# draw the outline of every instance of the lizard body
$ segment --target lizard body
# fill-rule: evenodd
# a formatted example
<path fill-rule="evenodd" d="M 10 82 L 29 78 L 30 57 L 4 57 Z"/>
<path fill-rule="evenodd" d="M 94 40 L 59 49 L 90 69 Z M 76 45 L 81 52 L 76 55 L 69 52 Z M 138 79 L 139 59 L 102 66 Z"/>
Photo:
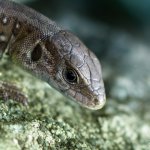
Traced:
<path fill-rule="evenodd" d="M 63 29 L 57 25 L 57 24 L 41 14 L 28 7 L 6 0 L 0 0 L 0 59 L 5 52 L 11 60 L 15 63 L 29 72 L 45 81 L 50 85 L 68 97 L 69 97 L 79 103 L 83 106 L 92 109 L 98 109 L 102 108 L 105 103 L 105 91 L 102 76 L 101 67 L 99 62 L 96 56 L 74 35 L 69 31 Z M 26 104 L 28 99 L 14 86 L 10 85 L 6 83 L 0 83 L 0 98 L 5 100 L 10 98 Z"/>

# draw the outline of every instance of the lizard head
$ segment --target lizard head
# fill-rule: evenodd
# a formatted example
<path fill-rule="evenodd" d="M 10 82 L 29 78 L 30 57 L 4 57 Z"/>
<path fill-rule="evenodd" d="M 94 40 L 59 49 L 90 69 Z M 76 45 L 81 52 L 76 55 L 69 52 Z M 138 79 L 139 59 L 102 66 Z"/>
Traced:
<path fill-rule="evenodd" d="M 52 39 L 48 43 L 46 47 L 52 54 L 55 58 L 56 64 L 55 69 L 55 73 L 52 81 L 50 81 L 54 86 L 57 89 L 67 96 L 81 104 L 82 106 L 87 107 L 91 109 L 98 109 L 102 108 L 105 103 L 105 91 L 102 76 L 101 67 L 99 61 L 95 55 L 90 51 L 88 49 L 76 36 L 71 33 L 67 31 L 60 31 L 52 37 Z"/>
<path fill-rule="evenodd" d="M 29 37 L 20 44 L 18 49 L 22 49 L 22 52 L 16 52 L 12 55 L 16 61 L 20 64 L 26 69 L 30 71 L 37 76 L 41 78 L 47 82 L 53 87 L 68 97 L 74 100 L 83 106 L 92 109 L 98 109 L 102 108 L 105 103 L 106 98 L 105 97 L 105 91 L 102 76 L 101 67 L 99 61 L 95 55 L 74 35 L 70 32 L 61 30 L 55 34 L 51 37 L 41 39 L 37 40 L 33 40 L 33 36 L 30 41 Z M 18 46 L 15 46 L 17 50 Z"/>

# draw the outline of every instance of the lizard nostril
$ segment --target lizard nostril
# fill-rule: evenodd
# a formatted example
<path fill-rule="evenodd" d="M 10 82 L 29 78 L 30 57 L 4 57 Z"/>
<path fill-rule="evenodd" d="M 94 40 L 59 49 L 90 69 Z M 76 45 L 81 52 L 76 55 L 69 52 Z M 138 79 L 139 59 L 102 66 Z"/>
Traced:
<path fill-rule="evenodd" d="M 106 101 L 106 99 L 105 95 L 102 96 L 98 95 L 100 96 L 96 96 L 94 97 L 92 102 L 95 108 L 95 109 L 99 109 L 103 107 Z"/>
<path fill-rule="evenodd" d="M 99 100 L 96 98 L 94 98 L 93 101 L 95 105 L 98 105 L 99 104 Z"/>

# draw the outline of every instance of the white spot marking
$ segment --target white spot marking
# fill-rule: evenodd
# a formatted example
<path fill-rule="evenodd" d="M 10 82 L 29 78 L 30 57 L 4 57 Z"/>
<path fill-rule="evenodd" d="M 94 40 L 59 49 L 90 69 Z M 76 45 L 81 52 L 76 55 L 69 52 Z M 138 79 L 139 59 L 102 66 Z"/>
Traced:
<path fill-rule="evenodd" d="M 7 16 L 6 18 L 5 16 L 2 21 L 3 21 L 3 24 L 7 24 L 8 20 Z"/>
<path fill-rule="evenodd" d="M 0 41 L 3 42 L 7 41 L 7 37 L 4 35 L 0 35 Z"/>
<path fill-rule="evenodd" d="M 18 22 L 16 25 L 16 29 L 19 29 L 20 28 L 20 24 Z"/>

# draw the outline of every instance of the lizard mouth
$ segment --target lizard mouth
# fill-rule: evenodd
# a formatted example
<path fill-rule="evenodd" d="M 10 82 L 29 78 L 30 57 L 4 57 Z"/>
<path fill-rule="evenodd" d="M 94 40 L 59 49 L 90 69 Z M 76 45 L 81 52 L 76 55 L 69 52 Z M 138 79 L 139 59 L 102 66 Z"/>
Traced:
<path fill-rule="evenodd" d="M 77 93 L 76 96 L 72 97 L 69 97 L 78 103 L 82 106 L 89 109 L 93 110 L 97 110 L 102 108 L 105 104 L 106 102 L 106 98 L 105 94 L 103 95 L 95 95 L 93 98 L 92 95 L 90 99 L 88 96 L 85 96 L 81 94 L 81 93 Z"/>
<path fill-rule="evenodd" d="M 100 95 L 96 96 L 92 99 L 87 101 L 86 104 L 82 104 L 83 106 L 92 110 L 96 110 L 100 109 L 104 106 L 106 102 L 106 98 L 105 95 Z"/>

